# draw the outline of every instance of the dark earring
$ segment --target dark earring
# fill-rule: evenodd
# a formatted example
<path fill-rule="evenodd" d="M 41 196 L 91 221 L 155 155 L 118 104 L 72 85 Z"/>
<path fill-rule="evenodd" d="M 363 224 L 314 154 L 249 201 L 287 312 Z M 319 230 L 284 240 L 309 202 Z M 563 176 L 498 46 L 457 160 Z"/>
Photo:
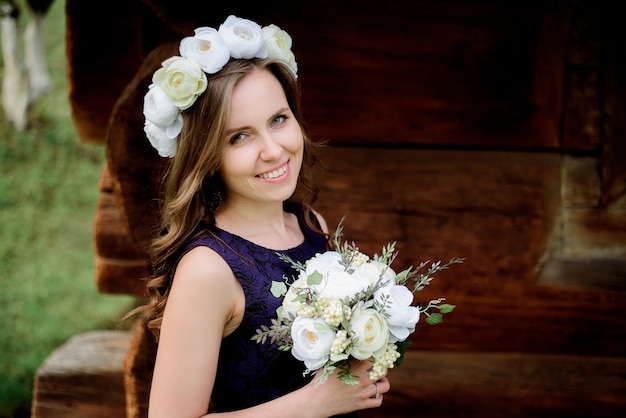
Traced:
<path fill-rule="evenodd" d="M 223 198 L 222 192 L 220 187 L 217 183 L 214 178 L 210 178 L 205 180 L 202 191 L 202 202 L 206 209 L 212 212 L 218 210 L 221 205 Z"/>

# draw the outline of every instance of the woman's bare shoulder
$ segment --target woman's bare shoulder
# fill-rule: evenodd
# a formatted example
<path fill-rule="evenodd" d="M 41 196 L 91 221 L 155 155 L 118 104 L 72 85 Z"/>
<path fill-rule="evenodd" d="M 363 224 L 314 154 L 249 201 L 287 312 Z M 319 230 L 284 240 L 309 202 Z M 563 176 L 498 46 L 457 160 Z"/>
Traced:
<path fill-rule="evenodd" d="M 179 271 L 187 273 L 200 274 L 206 273 L 208 274 L 215 273 L 227 273 L 231 271 L 225 260 L 215 251 L 209 247 L 200 245 L 193 248 L 184 254 L 177 267 L 177 274 Z"/>
<path fill-rule="evenodd" d="M 313 209 L 312 210 L 313 214 L 315 215 L 319 223 L 321 228 L 324 233 L 328 234 L 328 228 L 327 223 L 325 219 L 322 214 L 317 211 Z"/>
<path fill-rule="evenodd" d="M 224 333 L 228 334 L 240 321 L 245 300 L 241 287 L 230 267 L 222 257 L 209 247 L 198 246 L 186 253 L 182 258 L 176 269 L 172 286 L 172 292 L 168 301 L 169 305 L 172 301 L 172 296 L 177 295 L 174 303 L 186 305 L 191 304 L 200 316 L 209 315 L 223 318 Z"/>
<path fill-rule="evenodd" d="M 173 289 L 180 288 L 186 289 L 186 292 L 199 292 L 208 297 L 221 294 L 227 299 L 230 295 L 234 295 L 238 294 L 238 283 L 231 269 L 227 263 L 219 254 L 209 247 L 203 246 L 198 246 L 188 251 L 181 259 L 176 268 L 172 285 Z"/>

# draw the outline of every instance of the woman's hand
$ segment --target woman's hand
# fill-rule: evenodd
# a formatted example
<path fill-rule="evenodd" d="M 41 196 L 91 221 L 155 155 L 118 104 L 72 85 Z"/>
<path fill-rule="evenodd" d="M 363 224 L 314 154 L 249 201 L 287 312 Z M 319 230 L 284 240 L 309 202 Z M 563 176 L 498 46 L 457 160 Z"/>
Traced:
<path fill-rule="evenodd" d="M 353 360 L 351 364 L 352 373 L 360 377 L 357 384 L 353 385 L 348 384 L 340 380 L 337 375 L 337 371 L 328 377 L 324 383 L 318 384 L 315 379 L 308 385 L 312 387 L 312 394 L 316 407 L 325 417 L 352 412 L 353 411 L 381 407 L 383 400 L 383 394 L 387 393 L 390 389 L 390 383 L 387 377 L 383 377 L 376 381 L 369 380 L 369 373 L 372 368 L 372 361 L 361 361 Z"/>

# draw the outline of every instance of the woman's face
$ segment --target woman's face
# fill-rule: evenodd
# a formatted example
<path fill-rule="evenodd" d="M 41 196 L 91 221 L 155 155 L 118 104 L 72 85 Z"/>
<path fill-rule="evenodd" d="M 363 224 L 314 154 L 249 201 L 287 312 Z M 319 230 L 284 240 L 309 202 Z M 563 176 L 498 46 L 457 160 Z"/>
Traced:
<path fill-rule="evenodd" d="M 292 195 L 296 187 L 303 156 L 304 141 L 301 128 L 290 109 L 281 85 L 271 73 L 263 70 L 250 73 L 235 86 L 232 97 L 229 120 L 224 138 L 226 145 L 223 152 L 220 173 L 226 187 L 226 203 L 251 203 L 284 201 Z"/>

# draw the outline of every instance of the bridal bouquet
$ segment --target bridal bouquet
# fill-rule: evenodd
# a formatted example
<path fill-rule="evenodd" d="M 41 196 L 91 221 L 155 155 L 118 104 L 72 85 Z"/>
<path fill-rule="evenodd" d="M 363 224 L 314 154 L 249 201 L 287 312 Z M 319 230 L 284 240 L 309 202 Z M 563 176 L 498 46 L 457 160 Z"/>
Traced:
<path fill-rule="evenodd" d="M 409 335 L 414 332 L 421 315 L 426 316 L 425 322 L 434 325 L 442 322 L 443 315 L 452 312 L 455 306 L 444 302 L 444 297 L 413 305 L 413 293 L 421 290 L 432 281 L 433 274 L 463 260 L 455 257 L 445 264 L 424 262 L 416 268 L 411 267 L 396 274 L 390 266 L 397 255 L 394 242 L 384 246 L 380 255 L 369 256 L 360 252 L 354 243 L 342 242 L 342 221 L 333 235 L 333 250 L 318 254 L 304 263 L 294 261 L 282 253 L 278 256 L 299 271 L 299 276 L 288 282 L 273 282 L 272 293 L 277 297 L 284 296 L 284 300 L 271 324 L 258 329 L 252 339 L 260 343 L 277 343 L 279 350 L 290 351 L 293 356 L 304 363 L 307 368 L 305 374 L 322 369 L 317 378 L 318 385 L 337 369 L 339 378 L 347 384 L 357 384 L 359 377 L 351 372 L 349 359 L 373 360 L 373 366 L 369 378 L 374 381 L 385 375 L 388 369 L 401 364 L 405 350 L 410 344 Z"/>

